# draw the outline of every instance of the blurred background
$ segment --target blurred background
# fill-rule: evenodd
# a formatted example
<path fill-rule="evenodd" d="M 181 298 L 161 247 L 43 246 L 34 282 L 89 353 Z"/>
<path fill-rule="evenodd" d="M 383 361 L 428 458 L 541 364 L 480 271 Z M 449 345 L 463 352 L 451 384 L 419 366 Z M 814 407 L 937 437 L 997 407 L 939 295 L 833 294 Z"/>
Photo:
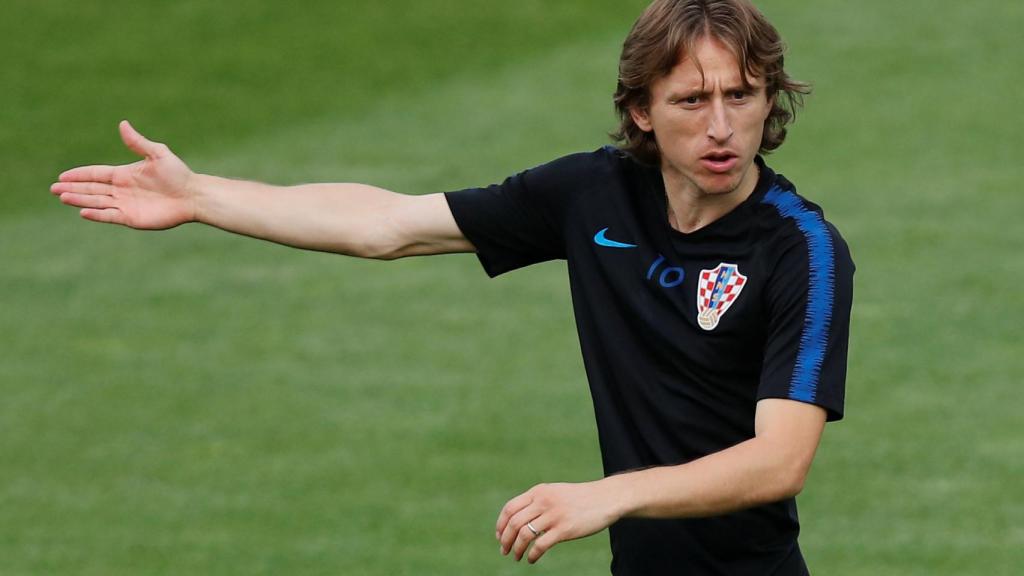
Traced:
<path fill-rule="evenodd" d="M 611 102 L 620 43 L 646 2 L 635 0 L 488 1 L 430 0 L 272 2 L 5 0 L 0 30 L 0 296 L 0 574 L 607 574 L 610 559 L 606 534 L 556 547 L 537 566 L 518 565 L 498 554 L 492 530 L 499 507 L 538 481 L 585 481 L 601 476 L 595 429 L 571 314 L 564 263 L 551 263 L 489 281 L 469 254 L 380 264 L 287 249 L 192 225 L 161 233 L 143 233 L 85 222 L 47 193 L 60 171 L 78 164 L 133 162 L 117 137 L 116 121 L 127 117 L 148 137 L 169 144 L 194 170 L 285 184 L 318 181 L 364 181 L 413 194 L 485 184 L 567 153 L 601 147 L 614 126 Z M 765 0 L 757 3 L 788 40 L 790 72 L 816 86 L 786 145 L 768 161 L 824 209 L 849 242 L 858 266 L 845 421 L 829 426 L 801 502 L 804 553 L 814 574 L 883 575 L 1019 574 L 1024 564 L 1024 439 L 1021 431 L 1024 283 L 1021 178 L 1024 4 L 1016 2 Z"/>

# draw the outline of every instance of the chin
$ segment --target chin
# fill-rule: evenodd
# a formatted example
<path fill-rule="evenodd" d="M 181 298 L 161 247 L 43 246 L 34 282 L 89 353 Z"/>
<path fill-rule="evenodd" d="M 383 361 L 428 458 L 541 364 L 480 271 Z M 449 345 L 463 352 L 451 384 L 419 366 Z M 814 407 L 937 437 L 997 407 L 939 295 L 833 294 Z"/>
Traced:
<path fill-rule="evenodd" d="M 716 174 L 701 179 L 701 188 L 707 195 L 726 195 L 736 191 L 739 187 L 742 181 L 741 175 L 737 174 Z"/>

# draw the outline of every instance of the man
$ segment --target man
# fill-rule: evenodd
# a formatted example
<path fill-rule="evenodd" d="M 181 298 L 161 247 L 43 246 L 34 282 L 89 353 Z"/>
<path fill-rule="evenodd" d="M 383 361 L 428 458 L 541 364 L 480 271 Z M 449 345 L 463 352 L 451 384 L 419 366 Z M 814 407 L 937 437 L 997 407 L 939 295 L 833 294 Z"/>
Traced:
<path fill-rule="evenodd" d="M 807 574 L 797 540 L 799 528 L 794 497 L 802 488 L 826 421 L 842 418 L 853 265 L 844 241 L 816 207 L 796 194 L 793 185 L 766 166 L 760 155 L 779 147 L 805 86 L 787 77 L 778 33 L 747 0 L 656 0 L 639 19 L 624 43 L 615 102 L 622 122 L 618 136 L 621 146 L 559 159 L 490 187 L 416 197 L 358 184 L 319 184 L 280 188 L 195 174 L 165 146 L 147 140 L 124 121 L 119 128 L 125 144 L 145 159 L 129 166 L 86 166 L 63 173 L 51 190 L 88 219 L 154 230 L 195 221 L 297 247 L 379 259 L 454 252 L 476 252 L 489 275 L 552 259 L 567 259 L 580 340 L 594 403 L 606 476 L 590 483 L 538 485 L 512 499 L 501 509 L 495 531 L 503 553 L 535 562 L 555 544 L 610 528 L 614 574 Z"/>

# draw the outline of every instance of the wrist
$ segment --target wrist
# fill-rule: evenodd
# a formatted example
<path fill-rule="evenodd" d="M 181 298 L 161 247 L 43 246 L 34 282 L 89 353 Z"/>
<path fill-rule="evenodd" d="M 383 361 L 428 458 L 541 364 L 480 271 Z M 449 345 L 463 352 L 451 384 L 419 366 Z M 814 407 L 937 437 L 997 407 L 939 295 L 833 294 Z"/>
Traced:
<path fill-rule="evenodd" d="M 621 473 L 606 477 L 599 481 L 603 486 L 609 496 L 610 508 L 613 523 L 622 518 L 635 515 L 640 506 L 638 495 L 637 480 L 635 473 Z"/>
<path fill-rule="evenodd" d="M 184 187 L 186 206 L 188 211 L 187 216 L 190 222 L 208 223 L 207 217 L 210 193 L 213 187 L 212 184 L 213 177 L 199 173 L 191 172 L 187 178 Z"/>

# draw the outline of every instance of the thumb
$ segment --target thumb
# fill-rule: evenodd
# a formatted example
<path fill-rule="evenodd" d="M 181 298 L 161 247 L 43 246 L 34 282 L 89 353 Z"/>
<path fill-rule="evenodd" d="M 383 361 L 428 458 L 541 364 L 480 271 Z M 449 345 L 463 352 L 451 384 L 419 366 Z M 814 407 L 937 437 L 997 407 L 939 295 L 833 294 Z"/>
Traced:
<path fill-rule="evenodd" d="M 150 141 L 132 127 L 130 123 L 126 120 L 122 120 L 119 124 L 119 129 L 120 135 L 123 141 L 128 148 L 140 156 L 155 158 L 161 158 L 167 151 L 166 146 Z"/>

